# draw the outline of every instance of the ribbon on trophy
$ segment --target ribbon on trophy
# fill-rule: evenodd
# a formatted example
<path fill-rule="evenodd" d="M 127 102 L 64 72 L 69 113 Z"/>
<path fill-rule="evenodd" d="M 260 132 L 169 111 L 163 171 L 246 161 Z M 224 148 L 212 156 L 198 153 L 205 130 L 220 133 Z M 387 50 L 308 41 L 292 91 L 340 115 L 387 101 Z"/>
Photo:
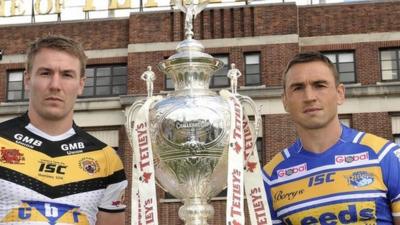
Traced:
<path fill-rule="evenodd" d="M 132 138 L 131 141 L 134 153 L 132 174 L 133 172 L 132 187 L 132 216 L 131 225 L 158 225 L 157 204 L 153 156 L 150 136 L 148 114 L 150 105 L 161 98 L 161 96 L 154 96 L 148 98 L 144 103 L 142 102 L 132 105 L 131 109 L 137 107 L 138 109 L 135 116 L 135 121 L 130 121 L 131 114 L 128 118 L 127 126 Z"/>
<path fill-rule="evenodd" d="M 228 101 L 231 109 L 231 128 L 228 155 L 228 178 L 226 220 L 226 225 L 244 225 L 243 190 L 245 189 L 251 223 L 253 225 L 271 225 L 272 223 L 267 198 L 264 187 L 255 139 L 256 137 L 255 132 L 250 123 L 247 116 L 243 111 L 242 105 L 240 101 L 237 97 L 245 97 L 223 90 L 219 93 Z M 247 169 L 243 170 L 244 166 Z M 243 188 L 243 183 L 245 187 Z"/>
<path fill-rule="evenodd" d="M 246 168 L 244 178 L 245 189 L 247 202 L 249 210 L 250 219 L 252 225 L 271 225 L 272 221 L 263 182 L 261 168 L 256 144 L 256 140 L 254 140 L 255 134 L 256 133 L 250 125 L 247 115 L 245 115 L 243 121 L 244 146 L 244 156 L 246 164 Z"/>
<path fill-rule="evenodd" d="M 243 135 L 243 125 L 242 127 L 243 111 L 240 102 L 234 95 L 223 89 L 219 94 L 228 101 L 230 107 L 231 121 L 229 142 L 228 151 L 228 167 L 227 190 L 226 222 L 227 225 L 243 225 L 245 220 L 244 220 L 243 181 L 244 173 L 243 169 L 244 155 L 243 146 L 244 142 Z"/>

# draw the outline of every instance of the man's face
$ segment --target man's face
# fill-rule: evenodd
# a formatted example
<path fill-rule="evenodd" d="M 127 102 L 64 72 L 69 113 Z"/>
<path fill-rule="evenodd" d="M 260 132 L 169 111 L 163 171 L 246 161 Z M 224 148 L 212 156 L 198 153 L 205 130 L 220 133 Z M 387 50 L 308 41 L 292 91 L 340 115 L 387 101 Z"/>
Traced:
<path fill-rule="evenodd" d="M 286 80 L 286 87 L 282 96 L 282 100 L 286 111 L 290 114 L 297 127 L 305 129 L 317 129 L 325 127 L 337 117 L 337 107 L 344 102 L 344 86 L 341 84 L 336 87 L 334 76 L 329 67 L 322 62 L 316 61 L 317 62 L 300 63 L 291 67 L 287 73 Z"/>
<path fill-rule="evenodd" d="M 80 63 L 79 59 L 65 52 L 46 48 L 40 50 L 33 59 L 31 72 L 26 74 L 25 75 L 25 88 L 30 91 L 30 98 L 29 111 L 34 115 L 46 120 L 50 120 L 55 121 L 67 118 L 72 118 L 73 112 L 73 107 L 77 97 L 82 93 L 84 86 L 84 78 L 81 77 L 80 70 Z"/>

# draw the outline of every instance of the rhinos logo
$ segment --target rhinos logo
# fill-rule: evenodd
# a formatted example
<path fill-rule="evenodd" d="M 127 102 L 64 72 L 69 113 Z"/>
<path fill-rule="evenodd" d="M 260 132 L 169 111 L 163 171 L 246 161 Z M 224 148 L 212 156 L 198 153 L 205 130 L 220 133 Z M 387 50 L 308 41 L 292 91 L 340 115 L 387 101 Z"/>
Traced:
<path fill-rule="evenodd" d="M 348 177 L 347 178 L 348 184 L 349 184 L 355 187 L 364 187 L 369 185 L 373 183 L 374 181 L 374 174 L 366 172 L 367 171 L 359 171 L 352 173 L 352 175 Z"/>

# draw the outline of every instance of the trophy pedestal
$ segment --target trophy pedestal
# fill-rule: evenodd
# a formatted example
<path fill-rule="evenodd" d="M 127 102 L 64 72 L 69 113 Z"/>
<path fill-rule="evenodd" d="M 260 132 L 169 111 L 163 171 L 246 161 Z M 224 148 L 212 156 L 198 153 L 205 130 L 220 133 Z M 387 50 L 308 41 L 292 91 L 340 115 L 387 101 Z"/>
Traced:
<path fill-rule="evenodd" d="M 180 207 L 179 212 L 179 216 L 181 219 L 185 221 L 185 225 L 208 225 L 207 220 L 212 218 L 214 214 L 214 209 L 206 200 L 199 198 L 192 198 L 190 199 L 185 199 L 184 201 L 184 205 Z"/>

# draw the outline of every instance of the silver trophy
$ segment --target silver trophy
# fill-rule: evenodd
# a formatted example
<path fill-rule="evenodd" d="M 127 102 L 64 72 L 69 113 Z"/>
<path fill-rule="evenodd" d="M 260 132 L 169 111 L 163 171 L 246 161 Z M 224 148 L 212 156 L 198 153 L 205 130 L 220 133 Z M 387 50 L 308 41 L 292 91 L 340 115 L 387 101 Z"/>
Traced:
<path fill-rule="evenodd" d="M 227 185 L 228 152 L 229 132 L 231 124 L 231 118 L 229 104 L 219 95 L 209 89 L 209 83 L 212 76 L 216 71 L 223 67 L 223 62 L 205 53 L 203 45 L 199 42 L 193 39 L 192 21 L 201 10 L 205 8 L 207 1 L 203 1 L 197 4 L 180 0 L 176 0 L 176 6 L 186 13 L 185 26 L 185 40 L 179 43 L 176 49 L 177 53 L 158 64 L 158 68 L 164 73 L 172 78 L 175 90 L 169 93 L 167 97 L 152 104 L 149 109 L 148 120 L 154 159 L 156 181 L 162 188 L 177 198 L 182 200 L 184 204 L 179 210 L 179 217 L 184 220 L 186 225 L 208 225 L 207 220 L 214 216 L 214 209 L 209 203 L 210 199 L 222 191 Z M 254 102 L 247 97 L 240 96 L 242 102 L 248 103 L 256 112 Z M 130 112 L 128 118 L 128 125 L 135 121 L 134 112 Z M 143 102 L 138 102 L 131 107 L 131 111 L 137 110 Z"/>

